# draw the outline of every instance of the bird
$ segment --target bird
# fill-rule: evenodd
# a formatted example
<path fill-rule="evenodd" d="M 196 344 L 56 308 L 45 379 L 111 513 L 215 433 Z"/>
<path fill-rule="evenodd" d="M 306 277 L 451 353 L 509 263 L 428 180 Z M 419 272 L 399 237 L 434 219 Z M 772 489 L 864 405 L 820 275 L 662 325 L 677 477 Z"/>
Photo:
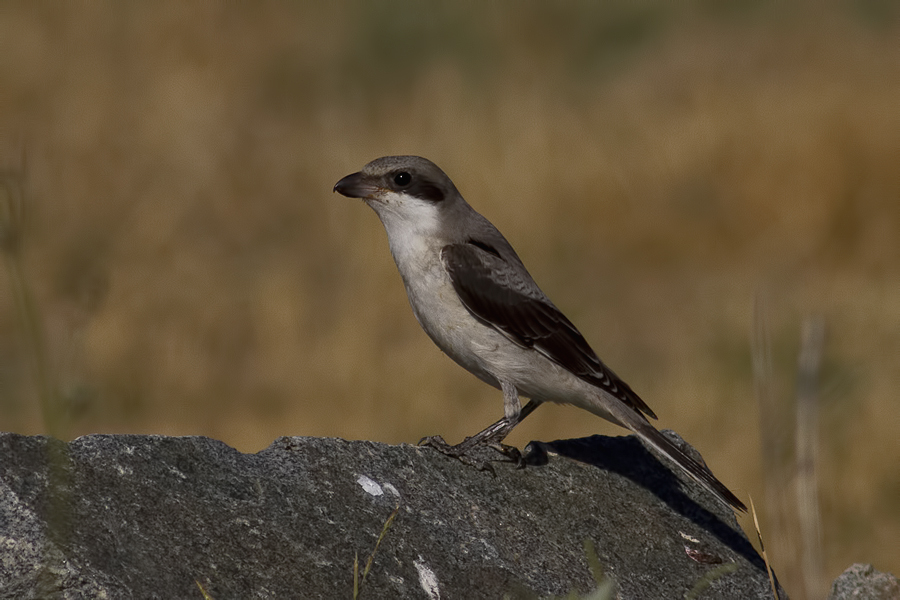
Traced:
<path fill-rule="evenodd" d="M 511 430 L 542 403 L 550 402 L 577 406 L 633 432 L 648 447 L 669 459 L 726 505 L 743 512 L 747 507 L 700 462 L 692 458 L 662 434 L 648 420 L 658 418 L 640 396 L 600 360 L 579 330 L 537 285 L 511 244 L 489 220 L 469 205 L 448 176 L 434 162 L 420 156 L 386 156 L 371 161 L 359 171 L 341 178 L 332 189 L 343 196 L 360 199 L 374 210 L 383 225 L 414 316 L 431 340 L 450 358 L 484 382 L 503 392 L 504 414 L 495 424 L 451 447 L 438 436 L 424 438 L 424 443 L 450 456 L 478 465 L 470 456 L 477 447 L 488 446 L 505 452 L 510 448 L 501 444 Z M 530 399 L 523 409 L 519 397 Z"/>

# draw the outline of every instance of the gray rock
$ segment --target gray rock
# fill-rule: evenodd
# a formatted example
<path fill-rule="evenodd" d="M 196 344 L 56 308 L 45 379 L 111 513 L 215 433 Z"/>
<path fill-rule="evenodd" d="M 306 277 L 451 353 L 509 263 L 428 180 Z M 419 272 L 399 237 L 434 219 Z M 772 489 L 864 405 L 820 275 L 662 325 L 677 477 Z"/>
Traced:
<path fill-rule="evenodd" d="M 737 524 L 731 512 L 693 482 L 681 480 L 632 437 L 599 437 L 531 445 L 531 462 L 546 464 L 519 469 L 497 462 L 494 474 L 476 471 L 427 448 L 316 438 L 281 438 L 258 454 L 243 454 L 218 441 L 200 437 L 89 435 L 67 444 L 49 438 L 0 433 L 0 598 L 204 598 L 196 582 L 215 600 L 262 598 L 352 598 L 355 556 L 362 572 L 396 506 L 400 508 L 381 540 L 359 597 L 366 599 L 524 599 L 592 592 L 601 578 L 614 580 L 619 598 L 683 598 L 693 590 L 697 598 L 771 598 L 765 566 Z"/>
<path fill-rule="evenodd" d="M 893 574 L 876 571 L 872 565 L 864 564 L 854 564 L 843 572 L 834 582 L 828 600 L 900 600 L 900 582 Z"/>

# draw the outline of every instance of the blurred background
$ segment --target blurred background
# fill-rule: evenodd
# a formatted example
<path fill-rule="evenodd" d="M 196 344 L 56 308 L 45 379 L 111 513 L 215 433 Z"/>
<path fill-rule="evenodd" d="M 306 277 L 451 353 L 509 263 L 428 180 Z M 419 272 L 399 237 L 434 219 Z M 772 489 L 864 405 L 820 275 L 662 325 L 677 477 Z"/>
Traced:
<path fill-rule="evenodd" d="M 821 597 L 828 582 L 855 561 L 900 574 L 900 408 L 900 5 L 888 0 L 808 2 L 623 1 L 562 3 L 268 2 L 246 3 L 4 3 L 0 8 L 0 333 L 0 429 L 28 434 L 51 433 L 67 439 L 98 432 L 212 436 L 248 453 L 258 451 L 283 434 L 413 443 L 438 432 L 454 443 L 502 416 L 502 396 L 445 358 L 417 327 L 377 218 L 364 204 L 331 193 L 334 182 L 383 154 L 420 154 L 440 164 L 471 204 L 504 231 L 545 291 L 576 323 L 603 359 L 639 392 L 660 417 L 659 426 L 674 429 L 701 451 L 715 473 L 741 497 L 754 497 L 772 565 L 793 597 Z M 513 433 L 513 443 L 626 432 L 569 407 L 545 406 Z M 811 344 L 822 365 L 813 372 L 813 409 L 795 417 L 803 323 L 823 324 L 825 341 Z M 797 479 L 808 482 L 798 502 Z M 741 521 L 754 540 L 752 519 Z"/>

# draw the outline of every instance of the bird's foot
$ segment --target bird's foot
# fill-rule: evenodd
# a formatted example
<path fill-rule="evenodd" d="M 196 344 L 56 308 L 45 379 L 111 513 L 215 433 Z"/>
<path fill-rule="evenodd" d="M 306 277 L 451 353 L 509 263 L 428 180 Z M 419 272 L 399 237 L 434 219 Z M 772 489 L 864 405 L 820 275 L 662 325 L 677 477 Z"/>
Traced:
<path fill-rule="evenodd" d="M 489 448 L 502 454 L 506 459 L 501 462 L 512 462 L 518 468 L 524 468 L 528 462 L 528 457 L 524 455 L 516 448 L 502 443 L 511 430 L 534 410 L 541 403 L 536 401 L 532 400 L 514 416 L 505 416 L 485 429 L 455 445 L 450 445 L 440 436 L 428 436 L 419 441 L 419 445 L 432 447 L 443 454 L 457 459 L 467 465 L 494 473 L 492 463 L 499 460 L 488 458 L 483 450 Z"/>
<path fill-rule="evenodd" d="M 449 445 L 440 435 L 424 437 L 417 445 L 430 447 L 447 456 L 454 458 L 467 465 L 482 471 L 487 471 L 496 475 L 492 463 L 499 460 L 488 458 L 482 450 L 488 448 L 503 454 L 506 458 L 498 462 L 512 462 L 519 468 L 525 467 L 525 463 L 519 450 L 514 447 L 499 443 L 495 443 L 488 440 L 473 440 L 473 438 L 467 438 L 461 443 L 454 445 Z"/>
<path fill-rule="evenodd" d="M 495 450 L 504 456 L 504 459 L 499 459 L 498 462 L 509 462 L 514 464 L 517 469 L 524 469 L 528 464 L 522 452 L 516 447 L 510 445 L 499 443 L 494 444 L 488 444 L 489 447 Z"/>

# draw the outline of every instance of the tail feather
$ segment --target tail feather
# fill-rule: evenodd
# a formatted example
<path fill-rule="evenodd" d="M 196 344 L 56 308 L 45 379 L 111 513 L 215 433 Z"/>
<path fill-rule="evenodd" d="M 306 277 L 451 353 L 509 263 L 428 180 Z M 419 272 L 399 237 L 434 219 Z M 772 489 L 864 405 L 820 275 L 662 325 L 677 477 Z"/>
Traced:
<path fill-rule="evenodd" d="M 728 488 L 713 475 L 709 468 L 692 458 L 656 429 L 641 415 L 632 410 L 622 410 L 616 415 L 623 424 L 651 447 L 677 464 L 682 470 L 716 496 L 719 500 L 733 508 L 742 512 L 746 512 L 747 508 Z"/>

